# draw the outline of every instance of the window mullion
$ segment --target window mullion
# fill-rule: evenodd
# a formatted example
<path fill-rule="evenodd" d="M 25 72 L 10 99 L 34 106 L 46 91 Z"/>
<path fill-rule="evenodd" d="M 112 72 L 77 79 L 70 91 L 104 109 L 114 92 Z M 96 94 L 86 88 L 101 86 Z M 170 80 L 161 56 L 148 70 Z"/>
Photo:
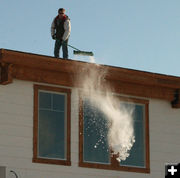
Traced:
<path fill-rule="evenodd" d="M 113 154 L 113 150 L 111 148 L 111 167 L 116 168 L 120 167 L 119 166 L 119 162 L 117 161 L 118 155 L 119 154 Z"/>

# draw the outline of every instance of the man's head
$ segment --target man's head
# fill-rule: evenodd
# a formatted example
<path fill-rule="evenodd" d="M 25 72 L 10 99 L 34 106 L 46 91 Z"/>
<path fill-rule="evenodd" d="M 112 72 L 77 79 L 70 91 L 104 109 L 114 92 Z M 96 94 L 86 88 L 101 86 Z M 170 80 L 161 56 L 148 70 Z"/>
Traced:
<path fill-rule="evenodd" d="M 60 17 L 64 16 L 65 12 L 65 9 L 64 8 L 60 8 L 58 11 L 58 13 L 59 17 Z"/>

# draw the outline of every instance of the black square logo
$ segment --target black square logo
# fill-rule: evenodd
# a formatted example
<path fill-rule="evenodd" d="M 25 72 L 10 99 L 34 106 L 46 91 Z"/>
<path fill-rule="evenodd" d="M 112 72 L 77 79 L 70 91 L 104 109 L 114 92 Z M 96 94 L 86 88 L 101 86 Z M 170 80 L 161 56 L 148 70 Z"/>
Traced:
<path fill-rule="evenodd" d="M 180 163 L 176 164 L 177 163 L 169 163 L 165 165 L 165 178 L 180 178 Z"/>

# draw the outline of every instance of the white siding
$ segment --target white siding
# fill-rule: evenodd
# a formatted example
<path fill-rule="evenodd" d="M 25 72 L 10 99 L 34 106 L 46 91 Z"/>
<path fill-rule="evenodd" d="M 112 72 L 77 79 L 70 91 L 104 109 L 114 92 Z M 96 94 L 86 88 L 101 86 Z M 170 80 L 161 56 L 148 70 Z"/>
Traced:
<path fill-rule="evenodd" d="M 170 103 L 165 101 L 151 99 L 149 107 L 150 135 L 150 166 L 151 172 L 150 174 L 136 173 L 130 173 L 126 172 L 97 169 L 83 168 L 78 167 L 78 97 L 78 93 L 76 89 L 72 89 L 71 126 L 71 160 L 72 166 L 50 165 L 46 164 L 32 163 L 33 151 L 33 83 L 24 81 L 14 80 L 12 84 L 6 85 L 0 85 L 0 166 L 6 166 L 7 168 L 8 178 L 13 178 L 13 176 L 10 172 L 11 169 L 17 172 L 20 178 L 95 178 L 93 177 L 102 178 L 163 178 L 165 173 L 164 166 L 166 162 L 176 162 L 180 161 L 180 109 L 172 109 Z"/>

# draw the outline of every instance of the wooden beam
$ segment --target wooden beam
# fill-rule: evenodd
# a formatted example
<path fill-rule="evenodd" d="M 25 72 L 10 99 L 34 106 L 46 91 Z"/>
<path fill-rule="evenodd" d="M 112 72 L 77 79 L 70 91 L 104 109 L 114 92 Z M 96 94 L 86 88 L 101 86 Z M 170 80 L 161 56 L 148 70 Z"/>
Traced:
<path fill-rule="evenodd" d="M 71 87 L 74 86 L 74 79 L 73 75 L 69 75 L 69 74 L 64 72 L 50 71 L 37 69 L 20 66 L 15 65 L 13 72 L 13 77 L 20 80 L 23 80 L 35 82 L 46 83 L 60 85 Z"/>
<path fill-rule="evenodd" d="M 120 93 L 128 95 L 137 96 L 141 97 L 154 98 L 166 100 L 171 101 L 174 99 L 174 89 L 169 88 L 165 87 L 161 87 L 149 86 L 141 84 L 136 84 L 124 82 L 116 81 L 108 81 L 108 85 L 111 86 L 111 90 L 116 93 Z"/>
<path fill-rule="evenodd" d="M 71 87 L 76 87 L 81 88 L 83 87 L 81 81 L 76 80 L 77 76 L 72 74 L 70 75 L 69 73 L 53 71 L 39 70 L 37 69 L 24 67 L 15 65 L 13 69 L 12 76 L 17 79 L 22 80 L 32 81 L 36 82 L 53 84 Z M 140 85 L 132 83 L 123 82 L 112 80 L 106 80 L 102 85 L 102 90 L 106 90 L 106 88 L 111 88 L 111 91 L 116 93 L 129 95 L 136 96 L 151 98 L 166 99 L 164 100 L 172 101 L 174 98 L 174 90 L 170 88 L 162 87 L 156 87 L 152 86 Z"/>
<path fill-rule="evenodd" d="M 4 50 L 0 53 L 2 53 L 1 61 L 2 61 L 6 63 L 11 63 L 16 65 L 20 65 L 25 67 L 34 68 L 50 71 L 64 72 L 72 74 L 77 74 L 82 72 L 82 70 L 87 70 L 87 71 L 94 68 L 101 71 L 102 70 L 107 72 L 106 79 L 111 80 L 123 81 L 124 82 L 140 84 L 152 86 L 163 87 L 173 88 L 175 89 L 180 88 L 180 77 L 159 74 L 141 71 L 116 67 L 102 65 L 98 65 L 90 63 L 83 62 L 71 60 L 58 59 L 53 57 L 33 54 L 14 51 L 6 50 Z"/>
<path fill-rule="evenodd" d="M 152 86 L 168 87 L 171 88 L 180 88 L 180 78 L 178 77 L 171 76 L 158 74 L 141 71 L 129 70 L 125 69 L 127 70 L 121 68 L 119 69 L 108 67 L 106 68 L 107 72 L 106 79 L 112 80 L 111 79 L 119 81 L 129 82 L 131 83 L 142 84 Z"/>

